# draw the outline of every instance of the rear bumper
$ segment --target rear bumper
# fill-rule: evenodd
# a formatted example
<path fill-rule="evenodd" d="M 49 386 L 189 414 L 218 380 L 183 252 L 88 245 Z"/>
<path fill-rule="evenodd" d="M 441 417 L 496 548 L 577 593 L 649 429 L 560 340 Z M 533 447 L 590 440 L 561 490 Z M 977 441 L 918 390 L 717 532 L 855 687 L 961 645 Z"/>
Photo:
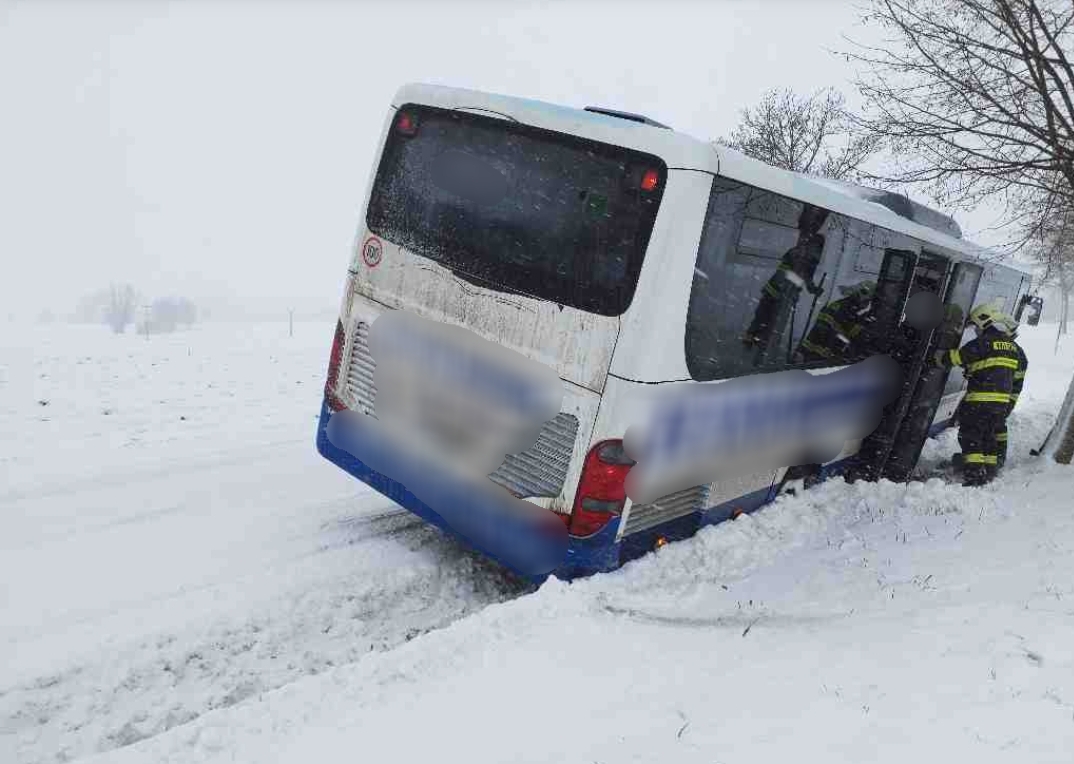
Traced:
<path fill-rule="evenodd" d="M 446 496 L 443 506 L 433 507 L 417 497 L 401 483 L 376 471 L 348 451 L 335 445 L 328 436 L 328 424 L 332 414 L 326 403 L 322 402 L 316 437 L 317 451 L 328 460 L 414 514 L 460 541 L 466 546 L 499 563 L 532 582 L 539 583 L 551 575 L 567 579 L 618 568 L 618 546 L 615 542 L 616 523 L 612 524 L 588 539 L 570 539 L 561 563 L 550 572 L 536 573 L 518 562 L 543 555 L 550 541 L 529 525 L 508 521 L 502 523 L 496 534 L 483 541 L 453 525 L 451 518 L 474 511 L 473 506 L 459 506 L 464 502 Z"/>

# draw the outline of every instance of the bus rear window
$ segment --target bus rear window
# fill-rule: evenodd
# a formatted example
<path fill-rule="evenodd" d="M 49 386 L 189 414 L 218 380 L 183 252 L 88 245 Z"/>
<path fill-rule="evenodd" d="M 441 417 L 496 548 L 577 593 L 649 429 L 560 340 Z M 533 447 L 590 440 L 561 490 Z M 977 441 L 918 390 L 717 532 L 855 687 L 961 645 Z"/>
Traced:
<path fill-rule="evenodd" d="M 408 104 L 398 110 L 378 169 L 367 214 L 367 225 L 373 233 L 453 270 L 459 277 L 496 289 L 517 292 L 602 315 L 620 315 L 631 303 L 666 181 L 667 165 L 652 155 L 485 116 Z"/>

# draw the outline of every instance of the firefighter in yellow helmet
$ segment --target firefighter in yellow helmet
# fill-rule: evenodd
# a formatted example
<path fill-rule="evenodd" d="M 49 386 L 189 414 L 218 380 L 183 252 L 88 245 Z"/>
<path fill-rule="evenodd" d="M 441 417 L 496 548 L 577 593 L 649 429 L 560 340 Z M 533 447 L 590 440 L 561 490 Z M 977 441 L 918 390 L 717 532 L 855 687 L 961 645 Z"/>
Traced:
<path fill-rule="evenodd" d="M 803 288 L 813 295 L 818 295 L 823 288 L 812 281 L 822 257 L 825 244 L 825 236 L 819 233 L 829 216 L 828 210 L 805 203 L 799 217 L 799 234 L 797 244 L 784 254 L 777 268 L 764 286 L 752 320 L 742 340 L 746 348 L 763 348 L 780 328 L 787 312 L 797 301 Z"/>
<path fill-rule="evenodd" d="M 841 298 L 830 302 L 822 308 L 815 323 L 800 344 L 799 353 L 801 360 L 811 363 L 828 362 L 834 364 L 849 364 L 868 356 L 869 329 L 876 321 L 872 302 L 876 289 L 875 281 L 864 281 L 856 285 L 840 287 Z"/>
<path fill-rule="evenodd" d="M 935 360 L 942 365 L 963 367 L 967 381 L 967 391 L 959 408 L 959 443 L 962 449 L 963 485 L 978 486 L 991 482 L 998 470 L 1000 448 L 997 436 L 1005 430 L 1005 423 L 1011 407 L 1015 373 L 1020 367 L 1019 350 L 1010 337 L 1003 313 L 992 305 L 984 304 L 973 307 L 968 318 L 977 336 L 958 349 L 938 351 Z"/>

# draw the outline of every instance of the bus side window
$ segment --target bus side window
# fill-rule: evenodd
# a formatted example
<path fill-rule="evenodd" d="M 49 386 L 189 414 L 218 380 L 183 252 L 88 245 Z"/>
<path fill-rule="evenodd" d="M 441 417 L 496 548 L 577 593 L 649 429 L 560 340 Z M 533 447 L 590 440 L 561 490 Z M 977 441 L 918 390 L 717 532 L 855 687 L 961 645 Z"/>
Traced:
<path fill-rule="evenodd" d="M 843 262 L 837 272 L 836 281 L 828 298 L 815 312 L 815 319 L 799 343 L 795 356 L 796 364 L 807 367 L 848 365 L 885 351 L 888 343 L 896 331 L 917 254 L 913 249 L 893 249 L 890 244 L 913 246 L 911 241 L 893 241 L 889 232 L 857 220 L 841 218 L 844 233 Z"/>
<path fill-rule="evenodd" d="M 685 333 L 686 359 L 692 378 L 700 380 L 727 378 L 800 365 L 794 358 L 794 342 L 809 324 L 811 309 L 824 289 L 830 264 L 838 261 L 843 239 L 836 216 L 825 209 L 718 177 L 714 181 L 699 247 Z"/>

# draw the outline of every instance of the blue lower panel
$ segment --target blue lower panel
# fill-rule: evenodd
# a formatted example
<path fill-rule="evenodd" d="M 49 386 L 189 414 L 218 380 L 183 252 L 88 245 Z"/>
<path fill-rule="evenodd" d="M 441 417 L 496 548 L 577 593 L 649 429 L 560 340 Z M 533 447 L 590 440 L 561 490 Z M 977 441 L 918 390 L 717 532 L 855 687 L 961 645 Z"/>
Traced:
<path fill-rule="evenodd" d="M 511 563 L 521 546 L 537 545 L 537 539 L 526 537 L 525 528 L 513 533 L 510 526 L 497 536 L 502 542 L 502 548 L 494 543 L 476 543 L 472 534 L 465 534 L 456 529 L 444 515 L 458 517 L 460 511 L 467 512 L 471 507 L 441 507 L 443 514 L 418 498 L 401 483 L 376 471 L 347 451 L 333 444 L 328 435 L 328 423 L 332 415 L 326 404 L 322 404 L 316 440 L 317 449 L 321 455 L 401 506 L 447 533 L 465 545 L 536 583 L 543 581 L 548 574 L 536 575 Z M 569 579 L 615 569 L 620 565 L 619 545 L 615 541 L 619 520 L 616 518 L 599 532 L 587 538 L 570 537 L 562 563 L 551 572 L 560 579 Z"/>
<path fill-rule="evenodd" d="M 659 538 L 663 538 L 669 542 L 683 540 L 694 535 L 701 526 L 703 511 L 698 511 L 651 528 L 624 536 L 620 543 L 621 547 L 620 560 L 621 564 L 640 557 L 654 550 Z"/>
<path fill-rule="evenodd" d="M 565 580 L 613 570 L 620 566 L 620 546 L 615 540 L 620 520 L 616 518 L 595 535 L 585 538 L 569 537 L 566 557 L 563 565 L 554 572 L 557 577 Z"/>
<path fill-rule="evenodd" d="M 750 514 L 775 499 L 779 486 L 773 485 L 734 499 L 672 520 L 647 530 L 631 534 L 616 542 L 619 520 L 615 519 L 599 532 L 588 538 L 570 537 L 563 563 L 551 573 L 561 579 L 570 579 L 613 570 L 628 561 L 641 557 L 654 549 L 659 538 L 672 542 L 692 537 L 702 526 L 717 524 L 731 519 L 738 509 Z M 533 575 L 519 569 L 510 562 L 499 549 L 475 543 L 473 539 L 456 531 L 440 513 L 413 495 L 404 485 L 375 471 L 346 451 L 335 446 L 328 438 L 326 430 L 331 411 L 323 404 L 316 439 L 318 451 L 327 459 L 397 503 L 470 547 L 530 580 L 539 583 L 548 575 Z M 846 465 L 845 461 L 824 467 L 821 477 L 826 478 L 839 474 Z"/>
<path fill-rule="evenodd" d="M 332 414 L 326 404 L 322 404 L 316 440 L 317 449 L 321 455 L 401 506 L 442 530 L 487 557 L 496 561 L 527 579 L 538 583 L 547 577 L 548 573 L 536 574 L 511 563 L 520 558 L 519 551 L 528 545 L 536 548 L 541 546 L 541 539 L 520 529 L 520 524 L 513 522 L 511 518 L 504 517 L 504 522 L 496 534 L 485 534 L 486 538 L 497 538 L 503 548 L 497 548 L 496 544 L 475 542 L 475 535 L 466 535 L 451 524 L 444 514 L 458 518 L 476 507 L 462 506 L 463 501 L 455 500 L 452 505 L 441 507 L 443 514 L 418 498 L 402 484 L 374 470 L 346 450 L 340 448 L 331 441 L 328 434 L 328 424 Z"/>
<path fill-rule="evenodd" d="M 625 536 L 621 542 L 620 564 L 640 557 L 655 549 L 658 539 L 662 538 L 669 542 L 682 540 L 694 535 L 701 527 L 720 523 L 730 519 L 740 510 L 745 513 L 750 513 L 770 502 L 774 497 L 774 487 L 768 486 L 751 493 L 701 510 L 642 531 Z"/>

